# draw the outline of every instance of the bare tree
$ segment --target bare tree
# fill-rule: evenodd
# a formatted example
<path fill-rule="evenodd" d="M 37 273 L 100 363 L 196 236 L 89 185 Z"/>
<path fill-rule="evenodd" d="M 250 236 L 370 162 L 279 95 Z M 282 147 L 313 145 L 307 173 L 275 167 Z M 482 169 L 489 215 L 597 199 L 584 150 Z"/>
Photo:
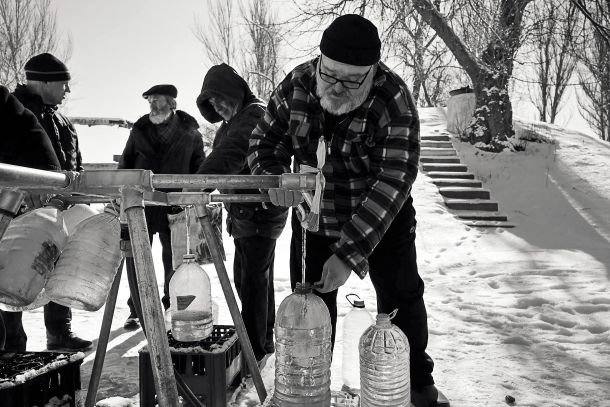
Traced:
<path fill-rule="evenodd" d="M 500 0 L 497 16 L 491 20 L 482 18 L 478 21 L 483 28 L 487 25 L 492 35 L 487 38 L 487 44 L 479 56 L 465 44 L 450 25 L 447 20 L 429 0 L 412 0 L 413 6 L 445 43 L 472 81 L 476 100 L 474 117 L 465 132 L 464 137 L 480 148 L 492 151 L 500 151 L 506 148 L 512 148 L 509 138 L 514 134 L 512 122 L 512 107 L 508 90 L 509 81 L 512 76 L 515 55 L 521 44 L 522 25 L 525 9 L 532 0 Z M 478 14 L 482 8 L 480 4 L 471 9 Z"/>
<path fill-rule="evenodd" d="M 271 11 L 269 0 L 252 0 L 247 8 L 242 13 L 250 40 L 250 44 L 246 47 L 246 51 L 249 56 L 245 62 L 246 79 L 257 95 L 266 100 L 274 89 L 277 83 L 280 70 L 278 64 L 278 57 L 281 40 L 276 14 Z"/>
<path fill-rule="evenodd" d="M 610 41 L 604 30 L 594 28 L 585 31 L 585 42 L 588 46 L 583 48 L 577 55 L 582 68 L 579 72 L 579 80 L 583 94 L 578 101 L 581 112 L 589 124 L 597 133 L 602 140 L 610 141 Z M 591 0 L 586 11 L 588 15 L 589 26 L 610 27 L 610 0 Z"/>
<path fill-rule="evenodd" d="M 444 90 L 442 86 L 446 85 L 450 80 L 449 65 L 452 59 L 450 53 L 435 33 L 411 7 L 405 7 L 404 0 L 389 0 L 384 7 L 391 9 L 396 13 L 397 17 L 387 30 L 388 39 L 398 58 L 412 74 L 412 88 L 414 100 L 422 105 L 433 106 L 439 103 Z M 439 0 L 434 0 L 434 6 L 440 8 L 442 4 L 448 4 L 448 8 L 452 8 L 456 3 Z M 420 94 L 423 94 L 422 100 L 420 102 Z"/>
<path fill-rule="evenodd" d="M 68 38 L 64 48 L 60 50 L 60 41 L 57 30 L 56 19 L 56 12 L 52 9 L 50 0 L 0 0 L 0 83 L 11 88 L 25 80 L 23 67 L 29 58 L 40 53 L 47 52 L 56 54 L 65 61 L 69 58 L 71 51 L 71 44 Z"/>
<path fill-rule="evenodd" d="M 538 111 L 540 120 L 546 122 L 554 123 L 558 113 L 561 109 L 564 95 L 577 64 L 577 60 L 572 51 L 578 46 L 577 41 L 580 36 L 581 26 L 580 16 L 575 5 L 571 3 L 566 4 L 559 0 L 540 2 L 541 6 L 532 14 L 541 18 L 534 22 L 530 36 L 531 46 L 533 50 L 533 71 L 535 79 L 533 86 L 529 87 L 530 98 Z"/>
<path fill-rule="evenodd" d="M 238 44 L 237 39 L 240 35 L 237 31 L 236 20 L 233 10 L 234 0 L 205 0 L 209 10 L 206 21 L 202 22 L 198 20 L 195 21 L 194 32 L 195 36 L 202 44 L 208 58 L 212 64 L 219 64 L 224 62 L 232 66 L 236 63 L 236 55 L 238 55 Z"/>

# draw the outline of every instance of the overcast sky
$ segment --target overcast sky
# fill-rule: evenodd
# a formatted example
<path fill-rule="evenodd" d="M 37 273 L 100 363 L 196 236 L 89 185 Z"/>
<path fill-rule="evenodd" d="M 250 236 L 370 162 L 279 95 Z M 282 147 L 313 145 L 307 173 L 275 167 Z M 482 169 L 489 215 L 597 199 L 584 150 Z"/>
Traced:
<path fill-rule="evenodd" d="M 72 94 L 66 107 L 69 115 L 120 117 L 133 121 L 148 111 L 148 105 L 140 95 L 152 85 L 163 83 L 173 83 L 178 89 L 178 107 L 199 118 L 199 114 L 195 104 L 204 76 L 209 64 L 204 57 L 201 45 L 192 33 L 195 15 L 204 16 L 204 2 L 200 0 L 167 1 L 163 0 L 132 1 L 116 0 L 61 0 L 54 3 L 57 10 L 59 31 L 70 36 L 73 43 L 72 55 L 68 63 L 72 76 Z"/>

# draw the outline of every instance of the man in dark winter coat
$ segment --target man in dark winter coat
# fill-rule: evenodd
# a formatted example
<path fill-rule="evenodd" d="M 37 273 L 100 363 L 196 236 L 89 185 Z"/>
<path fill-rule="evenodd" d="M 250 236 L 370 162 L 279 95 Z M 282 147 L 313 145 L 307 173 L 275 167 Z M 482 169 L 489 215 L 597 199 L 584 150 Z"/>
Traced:
<path fill-rule="evenodd" d="M 60 165 L 50 140 L 45 131 L 40 125 L 35 115 L 22 104 L 6 87 L 0 85 L 0 121 L 3 130 L 0 139 L 0 162 L 4 163 L 51 171 L 60 171 Z"/>
<path fill-rule="evenodd" d="M 260 361 L 269 353 L 274 353 L 273 330 L 275 319 L 275 308 L 273 279 L 274 257 L 276 242 L 286 222 L 287 212 L 285 208 L 273 207 L 265 208 L 259 203 L 234 203 L 227 205 L 227 231 L 233 236 L 235 245 L 234 272 L 235 287 L 242 304 L 242 315 L 255 356 Z M 198 174 L 251 174 L 246 159 L 249 140 L 252 131 L 265 112 L 263 102 L 254 95 L 245 81 L 227 63 L 212 67 L 205 76 L 201 92 L 197 100 L 197 105 L 204 118 L 212 123 L 223 121 L 215 136 L 212 151 L 199 169 Z M 222 192 L 233 193 L 259 193 L 258 190 L 250 191 L 227 191 Z"/>
<path fill-rule="evenodd" d="M 164 84 L 154 86 L 141 95 L 150 103 L 150 113 L 141 117 L 135 124 L 130 134 L 118 166 L 119 169 L 140 169 L 151 170 L 156 174 L 191 174 L 196 172 L 204 158 L 202 137 L 198 130 L 199 125 L 193 117 L 181 110 L 176 110 L 177 89 L 172 85 Z M 171 243 L 171 234 L 167 217 L 170 209 L 166 207 L 145 207 L 145 213 L 151 245 L 154 234 L 158 233 L 162 248 L 162 258 L 165 276 L 162 302 L 165 309 L 169 309 L 169 282 L 173 273 Z M 128 299 L 130 314 L 124 325 L 125 329 L 135 329 L 140 327 L 131 297 Z M 127 262 L 127 267 L 133 267 L 133 262 Z"/>
<path fill-rule="evenodd" d="M 369 274 L 376 292 L 378 312 L 388 314 L 399 309 L 393 321 L 407 336 L 410 344 L 410 367 L 413 404 L 417 407 L 449 406 L 435 386 L 432 374 L 434 363 L 426 352 L 428 338 L 427 315 L 423 298 L 424 284 L 418 272 L 415 241 L 416 222 L 411 190 L 417 174 L 420 149 L 418 116 L 416 106 L 406 85 L 393 71 L 380 61 L 381 44 L 376 26 L 363 17 L 351 14 L 337 17 L 324 32 L 320 45 L 321 55 L 294 68 L 272 94 L 264 117 L 251 136 L 248 162 L 254 174 L 277 174 L 290 171 L 291 161 L 298 172 L 306 165 L 320 169 L 326 180 L 321 206 L 319 231 L 306 233 L 305 280 L 317 286 L 317 292 L 327 305 L 330 312 L 334 335 L 337 313 L 336 299 L 338 288 L 343 285 L 353 272 L 362 279 Z M 291 249 L 291 281 L 293 285 L 301 279 L 302 230 L 294 215 Z M 272 203 L 282 206 L 296 206 L 302 198 L 300 192 L 271 189 L 269 193 Z M 325 157 L 324 163 L 318 161 L 318 156 Z"/>
<path fill-rule="evenodd" d="M 65 64 L 48 52 L 33 57 L 25 64 L 26 84 L 17 86 L 13 94 L 36 118 L 46 134 L 46 139 L 36 132 L 36 140 L 38 144 L 24 145 L 22 139 L 14 144 L 10 159 L 11 163 L 49 170 L 82 171 L 82 161 L 76 132 L 71 122 L 56 109 L 70 90 L 69 85 L 70 75 Z M 91 347 L 92 342 L 78 337 L 71 330 L 72 313 L 69 307 L 50 302 L 44 308 L 44 315 L 47 337 L 47 349 L 52 350 L 84 350 Z M 7 331 L 6 350 L 24 351 L 26 347 L 27 337 L 22 325 L 22 313 L 2 312 Z M 54 160 L 50 158 L 49 143 L 55 156 Z M 29 117 L 24 111 L 22 117 Z"/>
<path fill-rule="evenodd" d="M 6 87 L 0 85 L 0 120 L 3 130 L 0 136 L 0 163 L 24 166 L 39 169 L 53 171 L 59 170 L 60 166 L 50 141 L 47 135 L 38 122 L 34 114 L 25 108 L 10 92 Z M 4 350 L 6 336 L 2 313 L 0 313 L 0 350 Z M 12 315 L 9 319 L 14 320 L 16 315 Z M 25 350 L 25 343 L 21 347 Z M 14 344 L 9 345 L 14 349 Z"/>

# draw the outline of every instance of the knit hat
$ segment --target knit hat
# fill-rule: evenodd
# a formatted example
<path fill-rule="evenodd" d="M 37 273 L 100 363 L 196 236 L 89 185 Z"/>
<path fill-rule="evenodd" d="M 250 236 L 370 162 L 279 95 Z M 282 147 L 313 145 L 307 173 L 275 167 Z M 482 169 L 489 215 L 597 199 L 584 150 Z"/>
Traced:
<path fill-rule="evenodd" d="M 351 65 L 362 66 L 369 66 L 377 63 L 380 59 L 381 42 L 378 35 L 378 31 L 374 24 L 362 16 L 353 14 L 348 14 L 336 18 L 327 28 L 323 33 L 320 47 L 322 54 L 336 61 Z"/>
<path fill-rule="evenodd" d="M 170 84 L 159 84 L 161 85 L 156 85 L 152 87 L 143 93 L 142 96 L 146 98 L 151 95 L 164 95 L 169 96 L 175 99 L 178 92 L 176 87 Z"/>
<path fill-rule="evenodd" d="M 30 58 L 24 66 L 25 69 L 26 79 L 47 82 L 67 81 L 71 79 L 67 66 L 62 62 L 50 53 L 43 53 Z"/>

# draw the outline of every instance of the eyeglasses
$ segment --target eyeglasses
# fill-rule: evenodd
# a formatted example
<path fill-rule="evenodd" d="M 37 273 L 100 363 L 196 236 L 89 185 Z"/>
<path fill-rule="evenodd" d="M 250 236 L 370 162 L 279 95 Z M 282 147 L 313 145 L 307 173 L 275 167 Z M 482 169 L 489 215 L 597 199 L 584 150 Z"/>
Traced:
<path fill-rule="evenodd" d="M 364 75 L 361 81 L 357 81 L 345 80 L 340 79 L 328 74 L 321 71 L 321 58 L 318 67 L 318 72 L 322 80 L 330 84 L 335 84 L 339 82 L 344 87 L 348 89 L 356 89 L 360 88 L 365 81 L 367 77 L 373 66 L 373 64 Z"/>

